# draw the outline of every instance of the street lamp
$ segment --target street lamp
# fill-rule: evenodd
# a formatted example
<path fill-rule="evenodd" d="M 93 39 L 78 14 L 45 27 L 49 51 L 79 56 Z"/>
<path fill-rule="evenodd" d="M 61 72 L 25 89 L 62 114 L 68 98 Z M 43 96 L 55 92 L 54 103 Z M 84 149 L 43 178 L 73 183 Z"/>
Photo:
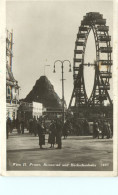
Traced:
<path fill-rule="evenodd" d="M 62 111 L 63 115 L 63 125 L 64 123 L 65 113 L 64 112 L 65 108 L 64 110 L 64 62 L 69 62 L 69 72 L 73 72 L 71 70 L 71 62 L 68 60 L 60 61 L 62 60 L 56 60 L 54 63 L 54 68 L 53 73 L 56 73 L 55 66 L 56 68 L 56 63 L 59 62 L 61 63 L 62 75 L 62 103 L 63 113 Z"/>

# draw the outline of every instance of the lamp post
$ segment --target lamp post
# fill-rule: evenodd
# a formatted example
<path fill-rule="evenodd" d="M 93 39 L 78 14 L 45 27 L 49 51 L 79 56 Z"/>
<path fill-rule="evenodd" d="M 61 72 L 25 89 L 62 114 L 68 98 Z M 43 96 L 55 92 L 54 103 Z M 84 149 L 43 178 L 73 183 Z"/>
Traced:
<path fill-rule="evenodd" d="M 65 62 L 69 62 L 69 72 L 73 72 L 71 70 L 71 62 L 68 60 L 60 61 L 62 60 L 56 60 L 54 63 L 54 68 L 53 73 L 56 73 L 55 69 L 57 61 L 58 62 L 62 63 L 61 64 L 62 74 L 62 110 L 63 108 L 62 112 L 63 116 L 62 114 L 63 124 L 64 124 L 65 113 L 64 104 L 64 64 Z"/>

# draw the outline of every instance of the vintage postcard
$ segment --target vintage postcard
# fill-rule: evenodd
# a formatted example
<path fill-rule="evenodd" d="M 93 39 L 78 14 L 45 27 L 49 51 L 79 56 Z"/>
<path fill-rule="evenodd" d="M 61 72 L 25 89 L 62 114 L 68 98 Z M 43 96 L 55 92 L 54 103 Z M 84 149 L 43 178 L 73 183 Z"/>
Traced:
<path fill-rule="evenodd" d="M 2 142 L 1 163 L 1 174 L 7 176 L 117 176 L 117 113 L 117 93 L 118 89 L 117 80 L 117 61 L 118 57 L 117 52 L 118 36 L 117 5 L 117 1 L 100 1 L 36 1 L 11 1 L 9 0 L 3 3 L 3 9 L 2 13 L 6 21 L 2 26 L 3 40 L 1 36 L 1 43 L 4 43 L 3 54 L 2 74 L 4 75 L 4 81 L 2 87 L 2 115 L 1 119 L 2 124 L 1 135 Z"/>

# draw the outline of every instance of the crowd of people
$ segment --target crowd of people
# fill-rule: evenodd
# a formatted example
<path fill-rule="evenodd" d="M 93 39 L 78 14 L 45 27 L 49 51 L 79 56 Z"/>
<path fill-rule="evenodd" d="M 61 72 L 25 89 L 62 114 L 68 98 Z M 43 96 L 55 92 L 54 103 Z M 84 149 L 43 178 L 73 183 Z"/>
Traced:
<path fill-rule="evenodd" d="M 15 129 L 16 127 L 18 134 L 24 134 L 24 129 L 26 128 L 30 135 L 34 134 L 34 136 L 39 136 L 39 145 L 42 150 L 42 145 L 45 145 L 45 134 L 48 133 L 49 135 L 48 139 L 48 143 L 51 144 L 50 148 L 54 147 L 55 142 L 57 145 L 57 149 L 61 149 L 62 147 L 62 142 L 61 140 L 63 132 L 63 124 L 61 119 L 52 120 L 50 124 L 48 132 L 46 132 L 46 127 L 44 123 L 40 118 L 38 119 L 35 118 L 35 117 L 29 120 L 23 120 L 23 119 L 19 121 L 18 119 L 11 121 L 9 117 L 7 120 L 7 140 L 8 138 L 9 131 L 11 134 L 14 127 Z"/>
<path fill-rule="evenodd" d="M 73 134 L 79 136 L 87 136 L 92 134 L 93 136 L 93 138 L 104 138 L 106 135 L 108 139 L 109 138 L 112 137 L 113 133 L 113 125 L 112 120 L 108 120 L 104 119 L 94 120 L 90 122 L 86 119 L 80 119 L 78 120 L 73 120 L 70 122 L 71 126 L 70 130 L 70 134 L 73 135 Z M 93 127 L 90 127 L 90 124 L 91 122 L 91 126 Z"/>
<path fill-rule="evenodd" d="M 103 140 L 104 136 L 107 136 L 108 139 L 112 137 L 113 133 L 113 127 L 112 122 L 110 125 L 110 122 L 106 120 L 97 120 L 99 121 L 95 120 L 93 124 L 93 138 L 96 138 L 96 136 L 99 140 L 100 136 L 101 136 Z"/>
<path fill-rule="evenodd" d="M 45 134 L 47 133 L 49 134 L 48 139 L 48 143 L 50 144 L 50 148 L 54 148 L 55 143 L 57 144 L 57 148 L 60 149 L 62 148 L 62 142 L 61 140 L 63 135 L 64 140 L 65 139 L 66 139 L 68 135 L 78 135 L 76 136 L 90 135 L 89 122 L 88 123 L 87 119 L 75 120 L 69 120 L 67 119 L 63 125 L 63 123 L 61 119 L 57 118 L 53 120 L 51 120 L 49 125 L 48 128 L 48 132 L 47 129 L 45 122 L 40 118 L 36 119 L 35 117 L 28 120 L 23 120 L 25 119 L 19 120 L 18 118 L 11 121 L 9 117 L 7 120 L 7 140 L 8 138 L 9 132 L 12 133 L 12 131 L 15 127 L 17 130 L 18 134 L 24 134 L 24 129 L 28 129 L 26 130 L 30 132 L 28 133 L 35 136 L 39 135 L 39 145 L 41 149 L 43 144 L 44 146 L 45 144 Z M 110 125 L 110 122 L 104 119 L 105 120 L 94 120 L 93 123 L 93 138 L 101 138 L 99 137 L 104 138 L 104 136 L 108 136 L 106 137 L 109 138 L 113 135 L 113 129 L 112 122 Z"/>
<path fill-rule="evenodd" d="M 87 120 L 88 119 L 79 119 L 81 120 L 72 119 L 70 125 L 71 123 L 70 134 L 74 135 L 73 134 L 78 136 L 82 136 L 86 135 L 86 136 L 90 134 L 89 129 L 89 124 Z"/>

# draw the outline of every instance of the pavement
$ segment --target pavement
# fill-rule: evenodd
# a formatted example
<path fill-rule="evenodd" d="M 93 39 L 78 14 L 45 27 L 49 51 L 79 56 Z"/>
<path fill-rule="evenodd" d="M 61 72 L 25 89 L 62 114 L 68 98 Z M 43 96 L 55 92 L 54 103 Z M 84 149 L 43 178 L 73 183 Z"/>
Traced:
<path fill-rule="evenodd" d="M 56 149 L 57 145 L 54 146 L 54 148 L 50 148 L 50 144 L 48 144 L 48 135 L 45 136 L 45 144 L 41 150 L 39 147 L 39 140 L 38 136 L 30 135 L 25 129 L 25 133 L 20 135 L 14 130 L 9 136 L 7 143 L 7 170 L 10 171 L 16 170 L 16 171 L 20 170 L 25 171 L 34 170 L 34 171 L 38 170 L 43 171 L 113 171 L 113 139 L 93 139 L 92 136 L 68 136 L 66 140 L 62 138 L 62 149 Z"/>

